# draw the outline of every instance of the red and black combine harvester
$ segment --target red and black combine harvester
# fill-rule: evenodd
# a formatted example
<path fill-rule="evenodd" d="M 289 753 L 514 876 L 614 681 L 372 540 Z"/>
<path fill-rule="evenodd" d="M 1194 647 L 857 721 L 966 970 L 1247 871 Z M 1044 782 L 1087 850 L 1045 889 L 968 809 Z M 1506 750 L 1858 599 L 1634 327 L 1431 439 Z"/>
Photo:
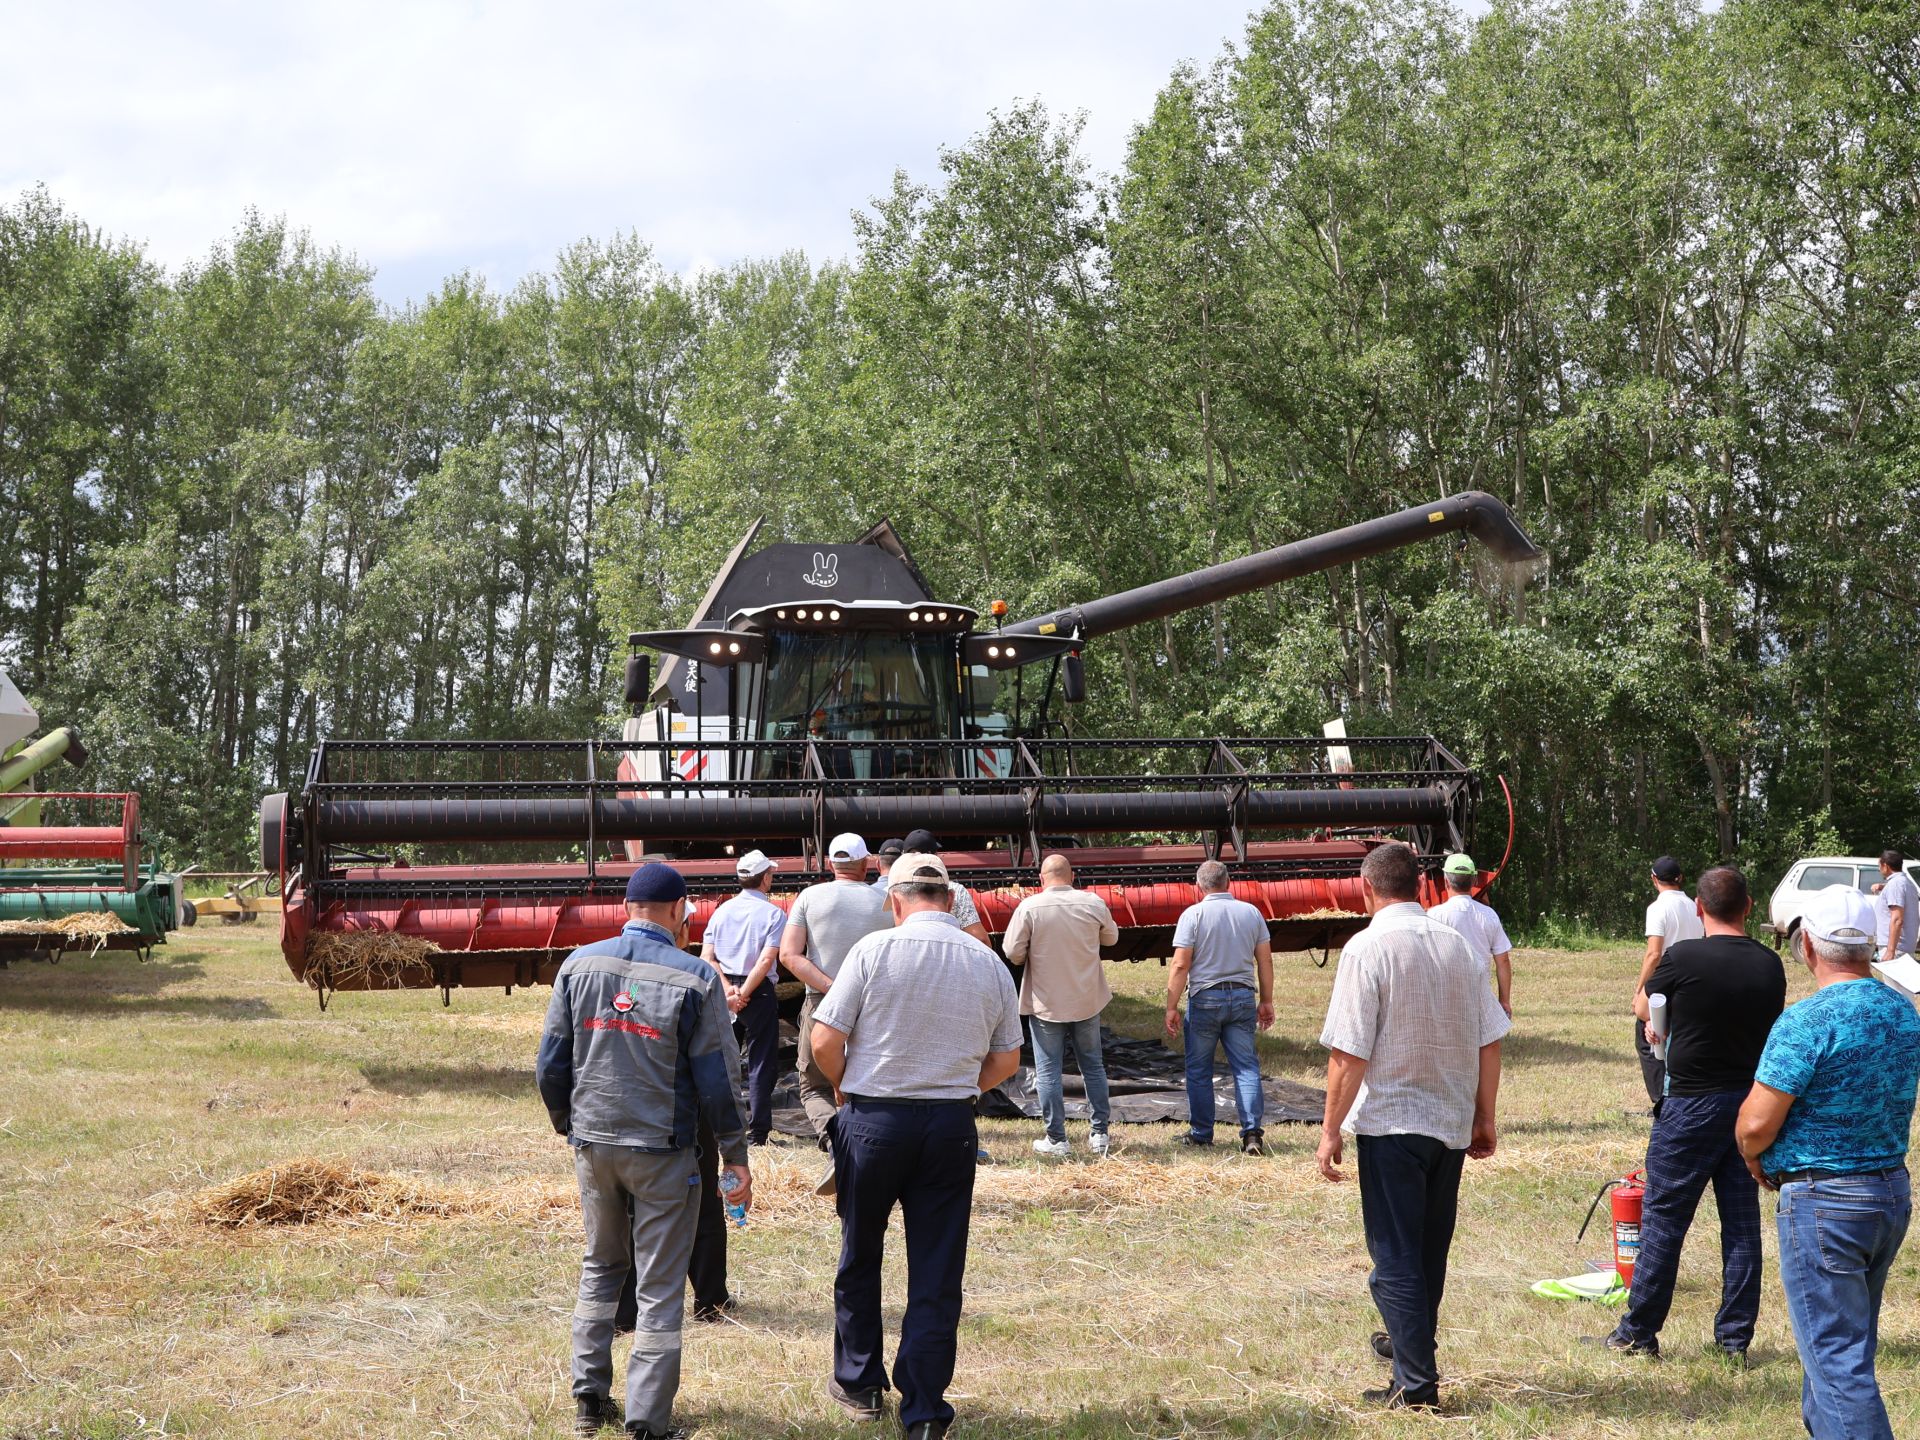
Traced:
<path fill-rule="evenodd" d="M 298 795 L 268 795 L 261 807 L 263 865 L 283 877 L 283 947 L 292 971 L 320 989 L 545 984 L 571 949 L 619 930 L 625 879 L 642 856 L 674 860 L 698 898 L 692 935 L 734 886 L 731 856 L 754 846 L 784 857 L 775 896 L 824 877 L 826 842 L 841 830 L 878 840 L 926 827 L 998 935 L 1049 849 L 1070 848 L 1081 881 L 1105 897 L 1122 930 L 1113 958 L 1165 957 L 1197 863 L 1215 855 L 1233 865 L 1235 892 L 1265 911 L 1277 950 L 1337 946 L 1361 926 L 1357 871 L 1369 849 L 1394 837 L 1413 843 L 1438 898 L 1437 868 L 1446 850 L 1465 848 L 1480 781 L 1435 738 L 1069 739 L 1054 703 L 1084 699 L 1083 647 L 1103 635 L 1429 538 L 1464 531 L 1509 564 L 1539 556 L 1502 502 L 1475 491 L 1013 624 L 935 600 L 892 528 L 883 524 L 851 545 L 738 544 L 686 629 L 633 634 L 625 694 L 633 712 L 617 742 L 321 742 Z M 363 951 L 388 956 L 381 965 L 339 961 Z"/>

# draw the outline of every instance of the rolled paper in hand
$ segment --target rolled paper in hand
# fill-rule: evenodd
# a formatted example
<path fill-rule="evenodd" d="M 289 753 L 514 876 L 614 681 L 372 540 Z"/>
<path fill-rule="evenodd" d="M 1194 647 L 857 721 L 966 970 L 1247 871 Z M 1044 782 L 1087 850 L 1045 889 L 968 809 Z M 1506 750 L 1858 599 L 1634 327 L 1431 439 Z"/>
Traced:
<path fill-rule="evenodd" d="M 1648 999 L 1649 1014 L 1645 1026 L 1650 1048 L 1654 1055 L 1664 1061 L 1666 1057 L 1668 1032 L 1667 997 L 1663 994 L 1649 994 Z"/>

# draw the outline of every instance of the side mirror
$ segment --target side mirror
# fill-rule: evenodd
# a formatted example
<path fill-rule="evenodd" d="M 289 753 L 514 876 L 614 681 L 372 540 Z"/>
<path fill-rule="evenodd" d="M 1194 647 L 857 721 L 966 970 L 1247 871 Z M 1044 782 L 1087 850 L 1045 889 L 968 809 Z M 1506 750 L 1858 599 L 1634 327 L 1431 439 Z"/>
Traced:
<path fill-rule="evenodd" d="M 651 668 L 648 656 L 636 654 L 628 658 L 625 671 L 624 698 L 634 714 L 639 715 L 645 707 L 651 687 Z"/>
<path fill-rule="evenodd" d="M 1063 658 L 1061 675 L 1063 696 L 1066 702 L 1077 705 L 1086 699 L 1086 683 L 1083 657 L 1078 651 L 1071 651 Z"/>

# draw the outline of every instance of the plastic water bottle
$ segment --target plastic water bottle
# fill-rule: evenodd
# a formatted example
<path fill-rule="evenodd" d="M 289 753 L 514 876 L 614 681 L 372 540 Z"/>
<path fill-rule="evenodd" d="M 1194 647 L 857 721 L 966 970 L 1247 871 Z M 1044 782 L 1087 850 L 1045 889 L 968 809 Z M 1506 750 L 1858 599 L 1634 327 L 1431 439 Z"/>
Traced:
<path fill-rule="evenodd" d="M 736 1203 L 729 1198 L 741 1188 L 742 1182 L 737 1174 L 730 1170 L 725 1170 L 721 1175 L 718 1187 L 723 1198 L 725 1211 L 728 1218 L 737 1228 L 746 1228 L 746 1210 L 744 1205 Z"/>

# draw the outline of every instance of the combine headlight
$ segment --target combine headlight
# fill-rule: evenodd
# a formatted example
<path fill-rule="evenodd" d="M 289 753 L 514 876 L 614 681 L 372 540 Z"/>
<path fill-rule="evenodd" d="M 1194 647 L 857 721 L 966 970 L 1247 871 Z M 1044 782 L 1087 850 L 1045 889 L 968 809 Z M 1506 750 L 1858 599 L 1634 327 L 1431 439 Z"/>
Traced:
<path fill-rule="evenodd" d="M 780 620 L 785 620 L 787 617 L 787 613 L 785 609 L 776 610 L 776 618 Z"/>
<path fill-rule="evenodd" d="M 916 610 L 909 612 L 908 618 L 911 623 L 918 623 L 921 618 L 920 612 Z"/>
<path fill-rule="evenodd" d="M 742 649 L 739 642 L 735 641 L 729 643 L 728 649 L 730 654 L 738 655 Z"/>
<path fill-rule="evenodd" d="M 1000 654 L 1000 648 L 996 645 L 991 645 L 987 647 L 987 655 L 991 658 L 998 658 Z"/>
<path fill-rule="evenodd" d="M 709 647 L 710 653 L 717 656 L 721 654 L 723 648 L 721 642 L 716 641 L 711 643 Z"/>
<path fill-rule="evenodd" d="M 841 620 L 842 616 L 840 611 L 836 609 L 829 612 L 828 618 L 833 621 L 837 621 Z"/>
<path fill-rule="evenodd" d="M 946 622 L 949 617 L 947 611 L 939 611 L 937 614 L 938 621 L 942 622 Z"/>
<path fill-rule="evenodd" d="M 821 621 L 825 618 L 823 612 L 815 609 L 812 613 L 812 619 L 817 622 Z"/>

